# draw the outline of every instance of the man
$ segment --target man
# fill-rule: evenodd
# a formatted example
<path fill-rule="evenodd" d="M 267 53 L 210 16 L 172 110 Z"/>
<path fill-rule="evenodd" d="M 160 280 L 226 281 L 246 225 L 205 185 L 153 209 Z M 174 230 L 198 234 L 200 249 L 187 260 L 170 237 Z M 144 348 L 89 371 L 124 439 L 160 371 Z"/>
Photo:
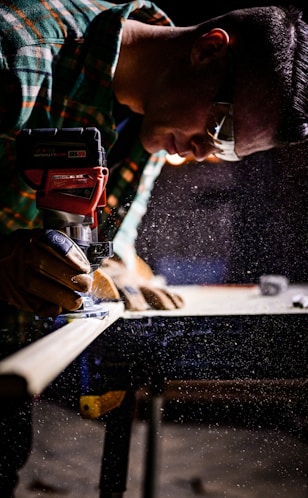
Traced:
<path fill-rule="evenodd" d="M 20 0 L 13 2 L 3 2 L 0 8 L 2 40 L 0 112 L 1 150 L 1 197 L 3 206 L 0 220 L 4 234 L 0 256 L 1 279 L 0 298 L 24 310 L 54 315 L 64 309 L 77 309 L 81 301 L 74 291 L 87 291 L 91 288 L 90 266 L 74 244 L 65 255 L 56 254 L 42 276 L 41 260 L 52 243 L 41 232 L 32 229 L 41 225 L 35 206 L 34 193 L 19 177 L 15 163 L 15 138 L 21 128 L 95 126 L 100 130 L 111 170 L 102 236 L 114 240 L 116 254 L 133 269 L 135 258 L 129 256 L 125 245 L 133 246 L 139 219 L 144 212 L 151 189 L 164 161 L 164 152 L 192 157 L 201 162 L 211 153 L 222 159 L 234 161 L 255 152 L 307 139 L 307 27 L 296 10 L 270 7 L 239 10 L 193 27 L 175 27 L 162 11 L 145 1 L 131 2 L 125 5 L 111 5 L 101 1 L 29 2 Z M 128 287 L 123 264 L 106 265 L 106 280 L 110 274 L 122 289 Z M 70 269 L 67 279 L 59 279 L 59 269 L 53 263 L 61 257 L 61 264 Z M 180 305 L 166 292 L 170 307 Z M 130 130 L 125 140 L 124 127 L 136 130 L 137 138 Z"/>
<path fill-rule="evenodd" d="M 0 221 L 3 234 L 0 251 L 0 299 L 19 308 L 41 314 L 54 315 L 64 309 L 77 309 L 81 302 L 75 291 L 86 291 L 91 287 L 89 263 L 76 245 L 64 238 L 66 249 L 60 254 L 54 240 L 46 239 L 35 204 L 35 194 L 22 180 L 17 172 L 15 139 L 21 128 L 95 126 L 100 130 L 103 145 L 108 153 L 108 164 L 111 169 L 102 235 L 107 240 L 114 240 L 116 254 L 133 270 L 136 257 L 126 250 L 127 243 L 132 250 L 138 221 L 144 212 L 153 183 L 163 165 L 165 152 L 192 156 L 199 162 L 212 153 L 225 160 L 235 160 L 248 154 L 289 143 L 304 141 L 307 137 L 307 29 L 296 12 L 272 7 L 238 11 L 194 27 L 176 28 L 164 14 L 152 4 L 142 0 L 114 6 L 99 0 L 31 1 L 17 0 L 0 2 L 1 57 L 0 128 L 1 195 L 2 209 Z M 28 432 L 30 410 L 26 406 L 22 417 L 18 406 L 11 411 L 5 406 L 3 447 L 0 469 L 1 496 L 12 497 L 18 470 L 25 460 L 31 443 Z M 131 273 L 125 274 L 125 266 L 117 260 L 114 267 L 106 265 L 106 278 L 111 275 L 120 287 L 125 288 L 127 282 L 137 283 Z M 167 306 L 180 305 L 166 294 Z M 42 274 L 42 261 L 46 263 Z M 11 425 L 12 434 L 6 429 Z M 18 440 L 25 434 L 25 441 Z"/>

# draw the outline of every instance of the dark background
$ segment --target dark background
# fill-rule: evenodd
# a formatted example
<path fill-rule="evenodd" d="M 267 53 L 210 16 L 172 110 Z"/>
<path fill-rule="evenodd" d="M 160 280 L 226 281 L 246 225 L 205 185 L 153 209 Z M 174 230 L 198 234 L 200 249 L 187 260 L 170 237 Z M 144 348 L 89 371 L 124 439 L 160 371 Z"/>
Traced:
<path fill-rule="evenodd" d="M 140 228 L 137 243 L 137 251 L 157 273 L 164 274 L 169 284 L 257 282 L 261 274 L 273 273 L 285 275 L 293 282 L 306 282 L 308 278 L 308 262 L 307 188 L 308 184 L 307 161 L 308 143 L 255 154 L 238 163 L 219 163 L 189 164 L 179 167 L 165 165 L 154 189 L 147 213 Z M 177 25 L 189 25 L 236 8 L 274 4 L 287 6 L 290 2 L 211 2 L 189 1 L 189 10 L 184 8 L 188 3 L 175 0 L 156 1 Z M 295 0 L 292 4 L 303 9 L 305 3 Z"/>

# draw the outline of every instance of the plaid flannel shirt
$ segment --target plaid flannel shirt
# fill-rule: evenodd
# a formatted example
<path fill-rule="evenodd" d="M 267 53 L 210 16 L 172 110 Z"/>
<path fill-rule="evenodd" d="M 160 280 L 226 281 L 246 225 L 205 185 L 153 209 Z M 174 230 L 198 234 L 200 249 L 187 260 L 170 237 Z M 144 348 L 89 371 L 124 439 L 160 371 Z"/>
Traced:
<path fill-rule="evenodd" d="M 20 129 L 42 127 L 51 128 L 96 126 L 101 132 L 102 144 L 108 153 L 117 138 L 116 124 L 113 115 L 113 100 L 112 81 L 119 53 L 122 25 L 128 17 L 151 24 L 170 24 L 171 22 L 164 13 L 151 2 L 140 0 L 119 5 L 99 0 L 15 0 L 9 1 L 3 0 L 0 6 L 0 155 L 1 172 L 0 195 L 2 207 L 0 215 L 0 231 L 8 233 L 19 228 L 32 228 L 40 225 L 41 221 L 35 202 L 35 192 L 24 183 L 16 169 L 15 150 L 15 137 Z M 164 152 L 149 157 L 137 140 L 123 161 L 116 179 L 107 191 L 107 205 L 104 212 L 104 236 L 112 241 L 121 226 L 122 236 L 119 232 L 115 241 L 115 250 L 121 257 L 126 255 L 125 244 L 133 245 L 139 223 L 146 209 L 146 204 L 155 180 L 164 162 Z M 126 217 L 125 223 L 122 230 L 122 221 Z"/>

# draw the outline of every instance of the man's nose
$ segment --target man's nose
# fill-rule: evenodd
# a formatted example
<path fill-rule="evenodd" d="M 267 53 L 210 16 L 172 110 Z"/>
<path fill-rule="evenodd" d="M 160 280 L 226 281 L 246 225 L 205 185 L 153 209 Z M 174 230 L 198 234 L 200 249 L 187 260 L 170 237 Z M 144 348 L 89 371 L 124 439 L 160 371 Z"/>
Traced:
<path fill-rule="evenodd" d="M 191 151 L 196 161 L 200 162 L 206 159 L 209 155 L 214 154 L 218 151 L 217 147 L 209 142 L 206 137 L 202 136 L 196 136 L 191 139 L 190 145 L 191 143 Z"/>

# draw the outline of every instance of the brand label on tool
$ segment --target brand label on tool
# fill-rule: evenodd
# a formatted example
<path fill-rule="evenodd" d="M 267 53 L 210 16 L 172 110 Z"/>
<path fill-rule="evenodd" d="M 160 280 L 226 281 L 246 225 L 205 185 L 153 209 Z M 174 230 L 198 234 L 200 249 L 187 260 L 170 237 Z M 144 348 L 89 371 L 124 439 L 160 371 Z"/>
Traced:
<path fill-rule="evenodd" d="M 71 150 L 73 151 L 68 151 L 68 158 L 85 158 L 86 156 L 86 150 Z"/>

